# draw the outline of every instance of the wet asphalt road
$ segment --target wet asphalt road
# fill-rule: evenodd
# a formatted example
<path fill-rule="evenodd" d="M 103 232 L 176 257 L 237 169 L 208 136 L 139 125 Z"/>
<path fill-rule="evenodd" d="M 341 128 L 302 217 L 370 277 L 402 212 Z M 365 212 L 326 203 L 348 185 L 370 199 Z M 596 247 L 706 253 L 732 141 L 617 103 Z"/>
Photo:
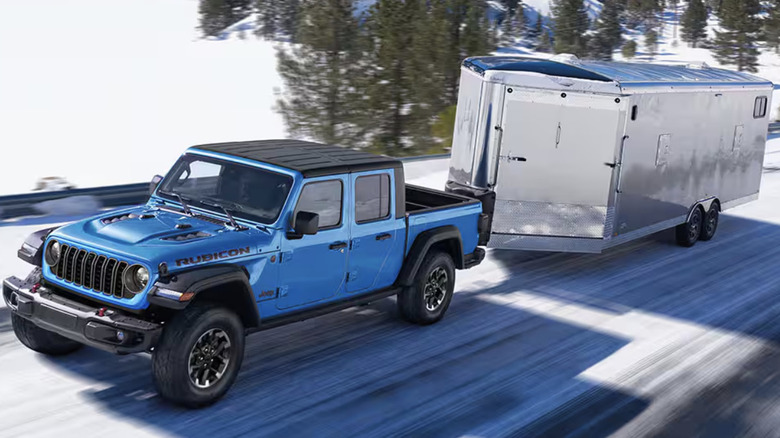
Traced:
<path fill-rule="evenodd" d="M 26 350 L 13 338 L 7 309 L 0 306 L 0 436 L 158 436 L 205 437 L 228 436 L 488 436 L 684 436 L 780 436 L 780 174 L 773 163 L 780 162 L 780 143 L 769 150 L 760 200 L 723 215 L 716 239 L 685 249 L 675 246 L 670 231 L 596 255 L 578 255 L 490 251 L 482 266 L 458 273 L 456 294 L 445 319 L 432 327 L 416 327 L 399 320 L 393 298 L 250 336 L 241 374 L 226 398 L 212 408 L 190 411 L 168 406 L 156 395 L 150 375 L 149 356 L 116 356 L 87 348 L 65 358 L 48 358 Z M 0 237 L 8 253 L 22 234 L 0 226 Z M 19 270 L 19 263 L 1 259 L 1 268 Z M 419 175 L 436 173 L 426 166 Z"/>

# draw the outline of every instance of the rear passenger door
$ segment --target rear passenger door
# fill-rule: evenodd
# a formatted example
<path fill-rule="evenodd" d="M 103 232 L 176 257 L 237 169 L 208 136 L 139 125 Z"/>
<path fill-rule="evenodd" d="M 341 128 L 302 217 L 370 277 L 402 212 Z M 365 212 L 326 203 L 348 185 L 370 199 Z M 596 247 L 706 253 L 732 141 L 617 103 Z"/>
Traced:
<path fill-rule="evenodd" d="M 403 237 L 403 233 L 399 233 L 398 221 L 395 217 L 394 174 L 392 170 L 353 173 L 350 177 L 354 195 L 353 212 L 351 223 L 351 248 L 348 261 L 348 271 L 347 292 L 352 293 L 379 289 L 394 283 L 396 271 L 388 263 L 388 259 Z M 400 219 L 400 226 L 403 227 L 403 219 Z"/>

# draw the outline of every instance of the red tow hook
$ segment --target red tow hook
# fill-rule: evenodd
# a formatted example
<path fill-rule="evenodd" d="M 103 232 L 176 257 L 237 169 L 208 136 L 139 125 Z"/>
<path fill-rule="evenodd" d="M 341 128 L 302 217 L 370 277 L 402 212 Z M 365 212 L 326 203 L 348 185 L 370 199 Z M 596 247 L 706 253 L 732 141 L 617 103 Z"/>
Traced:
<path fill-rule="evenodd" d="M 30 290 L 33 294 L 37 293 L 41 286 L 41 284 L 39 283 L 35 283 Z"/>
<path fill-rule="evenodd" d="M 106 312 L 107 308 L 103 307 L 99 309 L 98 308 L 97 315 L 100 317 L 104 317 Z"/>

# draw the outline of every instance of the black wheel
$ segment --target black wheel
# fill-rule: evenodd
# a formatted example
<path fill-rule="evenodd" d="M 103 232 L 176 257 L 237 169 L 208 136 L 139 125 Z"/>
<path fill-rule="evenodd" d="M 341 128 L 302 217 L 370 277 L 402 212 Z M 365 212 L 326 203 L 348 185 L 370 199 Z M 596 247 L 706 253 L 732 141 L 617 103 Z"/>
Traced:
<path fill-rule="evenodd" d="M 178 314 L 166 325 L 160 340 L 153 353 L 152 367 L 155 385 L 163 398 L 174 403 L 189 407 L 202 407 L 213 403 L 219 399 L 229 390 L 236 378 L 243 358 L 245 337 L 243 325 L 239 317 L 233 311 L 211 304 L 195 304 Z"/>
<path fill-rule="evenodd" d="M 694 245 L 701 235 L 703 223 L 703 218 L 702 209 L 697 206 L 692 212 L 688 221 L 676 227 L 676 240 L 679 246 L 690 247 Z"/>
<path fill-rule="evenodd" d="M 427 254 L 414 279 L 412 286 L 406 287 L 398 296 L 397 301 L 400 314 L 407 321 L 422 325 L 432 324 L 440 320 L 444 315 L 451 301 L 454 289 L 455 279 L 455 268 L 451 256 L 445 253 L 437 251 Z"/>
<path fill-rule="evenodd" d="M 711 240 L 714 236 L 717 229 L 719 218 L 720 207 L 719 203 L 716 201 L 711 204 L 711 205 L 707 212 L 704 216 L 703 221 L 703 225 L 701 233 L 699 240 L 706 241 Z"/>
<path fill-rule="evenodd" d="M 84 345 L 77 342 L 41 328 L 30 321 L 23 318 L 15 314 L 12 314 L 12 324 L 14 332 L 20 342 L 30 349 L 40 353 L 52 356 L 59 356 L 69 354 L 76 351 Z"/>

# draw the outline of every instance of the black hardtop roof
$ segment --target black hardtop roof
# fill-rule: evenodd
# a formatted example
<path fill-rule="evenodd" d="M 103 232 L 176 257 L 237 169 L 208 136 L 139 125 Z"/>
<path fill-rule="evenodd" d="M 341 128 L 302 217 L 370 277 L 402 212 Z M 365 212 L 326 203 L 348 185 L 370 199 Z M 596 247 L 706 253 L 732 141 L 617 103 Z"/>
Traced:
<path fill-rule="evenodd" d="M 280 139 L 208 144 L 195 146 L 192 148 L 268 163 L 300 172 L 305 177 L 312 177 L 393 168 L 403 168 L 400 160 L 394 158 L 326 144 L 288 139 Z"/>

